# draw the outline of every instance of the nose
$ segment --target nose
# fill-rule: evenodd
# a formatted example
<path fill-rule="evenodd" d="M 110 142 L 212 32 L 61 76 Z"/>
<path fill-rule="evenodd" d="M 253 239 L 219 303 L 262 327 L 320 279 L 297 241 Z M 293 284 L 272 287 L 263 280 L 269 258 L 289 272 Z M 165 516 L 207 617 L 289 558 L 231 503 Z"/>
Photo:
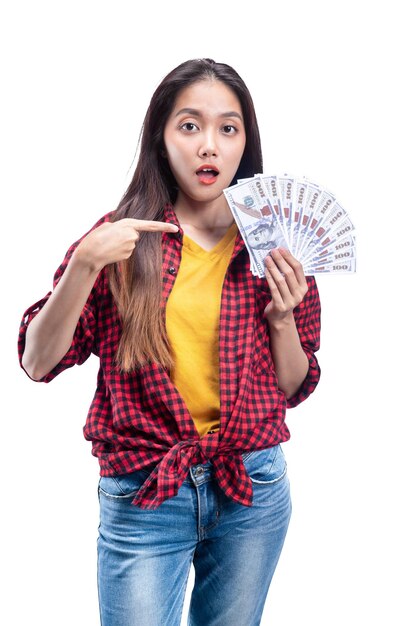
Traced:
<path fill-rule="evenodd" d="M 215 131 L 208 131 L 202 135 L 202 142 L 199 151 L 199 155 L 202 157 L 208 157 L 217 156 L 218 152 L 218 149 L 215 137 Z"/>

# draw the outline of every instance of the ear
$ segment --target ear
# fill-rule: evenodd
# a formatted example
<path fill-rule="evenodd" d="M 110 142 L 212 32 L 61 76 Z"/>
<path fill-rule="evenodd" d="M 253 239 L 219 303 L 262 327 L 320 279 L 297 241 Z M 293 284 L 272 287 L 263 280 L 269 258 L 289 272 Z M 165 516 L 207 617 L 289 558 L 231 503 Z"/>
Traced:
<path fill-rule="evenodd" d="M 164 148 L 160 150 L 160 154 L 163 158 L 167 158 L 167 153 L 165 149 Z"/>

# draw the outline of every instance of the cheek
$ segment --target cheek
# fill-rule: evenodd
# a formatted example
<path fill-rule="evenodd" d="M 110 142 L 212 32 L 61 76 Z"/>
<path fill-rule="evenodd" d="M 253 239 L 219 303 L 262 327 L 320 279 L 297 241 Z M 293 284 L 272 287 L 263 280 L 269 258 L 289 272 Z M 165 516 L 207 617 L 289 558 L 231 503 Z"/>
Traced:
<path fill-rule="evenodd" d="M 166 149 L 167 154 L 169 159 L 170 165 L 173 166 L 173 164 L 178 165 L 185 161 L 187 155 L 184 147 L 181 142 L 178 141 L 174 142 L 169 140 L 165 141 Z"/>
<path fill-rule="evenodd" d="M 166 152 L 168 163 L 173 173 L 173 174 L 177 174 L 182 165 L 182 157 L 181 152 L 175 147 L 170 143 L 168 148 L 166 143 Z"/>
<path fill-rule="evenodd" d="M 236 145 L 229 150 L 228 153 L 227 158 L 230 163 L 231 163 L 231 167 L 233 166 L 237 167 L 239 164 L 241 160 L 244 150 L 245 146 L 245 142 L 238 145 Z"/>
<path fill-rule="evenodd" d="M 240 161 L 242 157 L 245 149 L 246 143 L 246 138 L 245 136 L 241 142 L 240 151 Z"/>

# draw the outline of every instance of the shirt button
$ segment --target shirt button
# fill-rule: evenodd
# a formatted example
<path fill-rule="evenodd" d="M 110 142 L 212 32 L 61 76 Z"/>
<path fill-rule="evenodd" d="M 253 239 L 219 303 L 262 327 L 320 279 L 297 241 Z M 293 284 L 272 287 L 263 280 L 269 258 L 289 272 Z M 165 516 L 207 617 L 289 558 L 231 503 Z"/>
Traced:
<path fill-rule="evenodd" d="M 204 469 L 200 466 L 196 468 L 195 473 L 196 476 L 200 476 L 204 473 Z"/>
<path fill-rule="evenodd" d="M 176 271 L 175 267 L 171 266 L 168 270 L 171 275 L 173 275 L 177 272 Z"/>

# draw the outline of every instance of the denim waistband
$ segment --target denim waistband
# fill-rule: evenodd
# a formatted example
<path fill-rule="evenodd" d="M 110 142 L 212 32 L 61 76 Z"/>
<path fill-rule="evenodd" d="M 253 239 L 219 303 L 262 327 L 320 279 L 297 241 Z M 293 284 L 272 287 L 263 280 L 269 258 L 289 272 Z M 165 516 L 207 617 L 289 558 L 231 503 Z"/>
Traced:
<path fill-rule="evenodd" d="M 211 461 L 207 461 L 209 462 L 196 464 L 190 467 L 189 472 L 184 482 L 195 485 L 196 481 L 200 483 L 208 481 L 213 479 L 213 465 Z M 243 461 L 253 452 L 246 452 L 241 455 L 243 460 Z"/>
<path fill-rule="evenodd" d="M 192 465 L 189 470 L 189 472 L 184 482 L 191 484 L 195 482 L 193 479 L 197 480 L 200 482 L 205 482 L 213 478 L 213 465 L 210 461 L 204 464 L 200 463 L 201 464 Z"/>

